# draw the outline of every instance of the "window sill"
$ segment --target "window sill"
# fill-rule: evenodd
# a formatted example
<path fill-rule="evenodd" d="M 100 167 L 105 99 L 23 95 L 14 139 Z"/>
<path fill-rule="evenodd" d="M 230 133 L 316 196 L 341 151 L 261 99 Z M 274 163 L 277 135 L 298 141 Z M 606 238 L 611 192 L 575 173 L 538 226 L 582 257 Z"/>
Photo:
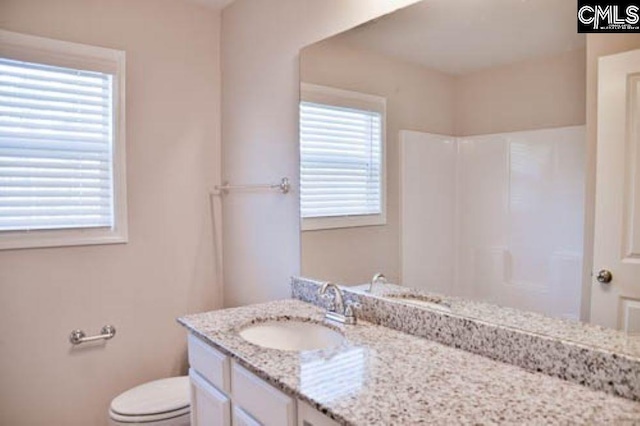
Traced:
<path fill-rule="evenodd" d="M 123 244 L 128 242 L 127 230 L 95 229 L 76 229 L 74 230 L 53 230 L 12 232 L 4 234 L 0 232 L 0 250 L 65 247 L 76 246 L 113 244 Z"/>
<path fill-rule="evenodd" d="M 307 231 L 326 230 L 335 229 L 374 226 L 386 225 L 386 216 L 382 214 L 378 214 L 376 215 L 344 216 L 336 217 L 303 218 L 301 224 L 301 231 Z"/>

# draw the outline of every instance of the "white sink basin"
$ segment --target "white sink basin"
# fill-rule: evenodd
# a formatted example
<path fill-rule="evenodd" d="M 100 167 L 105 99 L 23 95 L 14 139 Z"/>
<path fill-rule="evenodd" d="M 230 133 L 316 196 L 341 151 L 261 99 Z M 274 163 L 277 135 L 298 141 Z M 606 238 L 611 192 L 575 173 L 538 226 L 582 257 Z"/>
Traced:
<path fill-rule="evenodd" d="M 282 321 L 274 320 L 260 323 L 247 327 L 240 331 L 240 336 L 249 342 L 262 347 L 283 350 L 300 351 L 326 349 L 339 346 L 344 340 L 344 336 L 340 333 L 331 328 L 318 323 L 293 320 L 284 320 Z"/>
<path fill-rule="evenodd" d="M 420 306 L 443 310 L 450 311 L 450 304 L 447 302 L 437 297 L 420 295 L 402 294 L 398 294 L 394 295 L 389 295 L 385 297 L 387 297 L 404 302 L 411 305 Z"/>

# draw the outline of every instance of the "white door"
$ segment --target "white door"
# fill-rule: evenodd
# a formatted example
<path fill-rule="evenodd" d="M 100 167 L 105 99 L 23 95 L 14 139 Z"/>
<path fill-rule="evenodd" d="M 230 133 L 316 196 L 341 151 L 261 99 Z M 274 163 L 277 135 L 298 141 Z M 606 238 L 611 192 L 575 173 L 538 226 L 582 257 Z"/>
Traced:
<path fill-rule="evenodd" d="M 600 58 L 598 73 L 598 132 L 595 244 L 591 310 L 591 321 L 597 324 L 636 333 L 640 332 L 640 49 Z"/>

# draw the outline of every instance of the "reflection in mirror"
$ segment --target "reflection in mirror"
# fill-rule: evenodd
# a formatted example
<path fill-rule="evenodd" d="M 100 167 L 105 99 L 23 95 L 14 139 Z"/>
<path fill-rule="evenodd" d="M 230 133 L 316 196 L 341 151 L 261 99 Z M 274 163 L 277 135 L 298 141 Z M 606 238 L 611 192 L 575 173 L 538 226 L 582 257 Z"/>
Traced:
<path fill-rule="evenodd" d="M 516 1 L 509 0 L 471 1 L 427 0 L 305 48 L 301 53 L 301 110 L 300 119 L 302 249 L 302 275 L 349 285 L 364 285 L 379 271 L 392 283 L 436 294 L 486 302 L 565 318 L 580 319 L 583 301 L 582 280 L 585 138 L 585 39 L 570 23 L 575 22 L 575 2 L 554 0 Z"/>

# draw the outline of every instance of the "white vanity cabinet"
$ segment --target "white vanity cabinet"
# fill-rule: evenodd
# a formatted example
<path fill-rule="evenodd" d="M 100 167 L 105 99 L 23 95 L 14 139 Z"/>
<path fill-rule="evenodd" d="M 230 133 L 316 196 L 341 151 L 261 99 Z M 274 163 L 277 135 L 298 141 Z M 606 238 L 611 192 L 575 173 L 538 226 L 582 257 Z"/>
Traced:
<path fill-rule="evenodd" d="M 191 389 L 191 426 L 334 426 L 338 424 L 302 401 L 299 401 L 280 391 L 193 335 L 189 335 L 188 343 Z"/>
<path fill-rule="evenodd" d="M 202 425 L 231 426 L 231 401 L 229 397 L 230 385 L 229 367 L 230 359 L 191 334 L 188 339 L 188 355 L 190 367 L 189 371 L 191 400 L 191 425 Z"/>
<path fill-rule="evenodd" d="M 260 378 L 234 362 L 232 366 L 232 396 L 234 404 L 240 407 L 265 426 L 278 426 L 282 425 L 293 426 L 296 424 L 296 401 L 291 397 L 287 395 L 270 385 Z"/>
<path fill-rule="evenodd" d="M 299 400 L 298 403 L 298 426 L 339 426 L 339 424 L 312 407 L 308 404 L 304 402 Z"/>
<path fill-rule="evenodd" d="M 232 421 L 234 426 L 261 426 L 261 424 L 245 411 L 238 406 L 233 406 Z"/>
<path fill-rule="evenodd" d="M 189 374 L 190 379 L 191 395 L 191 425 L 214 425 L 227 426 L 231 425 L 231 403 L 229 398 L 209 383 L 198 373 L 191 368 Z"/>

